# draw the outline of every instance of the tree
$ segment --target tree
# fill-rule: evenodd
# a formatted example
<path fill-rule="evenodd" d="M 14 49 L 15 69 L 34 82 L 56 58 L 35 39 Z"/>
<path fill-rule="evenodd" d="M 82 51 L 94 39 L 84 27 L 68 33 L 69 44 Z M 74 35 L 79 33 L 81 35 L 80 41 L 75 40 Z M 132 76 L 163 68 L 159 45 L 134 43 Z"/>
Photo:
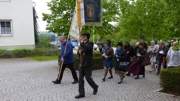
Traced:
<path fill-rule="evenodd" d="M 120 6 L 121 12 L 118 29 L 119 29 L 119 35 L 121 35 L 125 37 L 126 38 L 137 38 L 135 39 L 143 38 L 149 41 L 153 39 L 157 40 L 162 39 L 166 40 L 171 38 L 174 36 L 178 37 L 179 35 L 177 34 L 179 29 L 179 14 L 179 1 L 177 0 L 172 0 L 174 1 L 168 0 L 138 0 L 135 2 L 130 2 L 126 0 L 120 0 Z"/>
<path fill-rule="evenodd" d="M 69 31 L 70 26 L 73 15 L 73 14 L 75 7 L 75 0 L 62 0 L 58 1 L 56 0 L 52 0 L 52 1 L 48 3 L 49 10 L 51 11 L 51 14 L 47 14 L 43 13 L 43 20 L 47 22 L 47 27 L 46 29 L 53 32 L 57 33 L 60 35 L 65 34 L 63 35 L 67 35 Z M 103 7 L 102 8 L 103 13 L 102 22 L 102 26 L 87 26 L 83 27 L 83 32 L 86 31 L 91 33 L 91 34 L 93 33 L 102 37 L 102 38 L 108 34 L 112 34 L 114 30 L 115 26 L 112 25 L 108 22 L 117 22 L 119 18 L 120 9 L 119 4 L 119 0 L 102 0 Z"/>
<path fill-rule="evenodd" d="M 67 35 L 69 31 L 70 26 L 72 17 L 73 17 L 73 13 L 75 8 L 75 0 L 53 0 L 47 4 L 49 8 L 49 9 L 51 12 L 52 13 L 48 14 L 43 13 L 43 20 L 47 22 L 47 26 L 46 29 L 50 31 L 58 34 L 59 35 Z"/>
<path fill-rule="evenodd" d="M 33 7 L 33 18 L 34 30 L 35 44 L 37 45 L 39 41 L 38 40 L 38 25 L 36 17 L 37 18 L 35 7 Z"/>

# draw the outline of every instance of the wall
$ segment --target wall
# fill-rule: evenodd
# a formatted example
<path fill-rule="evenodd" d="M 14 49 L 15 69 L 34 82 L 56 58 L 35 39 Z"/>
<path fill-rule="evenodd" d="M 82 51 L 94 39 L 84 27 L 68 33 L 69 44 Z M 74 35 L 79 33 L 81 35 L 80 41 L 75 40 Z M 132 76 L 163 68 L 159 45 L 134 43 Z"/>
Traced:
<path fill-rule="evenodd" d="M 12 21 L 12 35 L 10 36 L 0 36 L 0 49 L 14 49 L 25 48 L 30 49 L 34 48 L 35 42 L 34 43 L 34 38 L 33 15 L 32 4 L 32 0 L 10 0 L 10 2 L 1 2 L 1 0 L 0 1 L 0 20 L 2 20 L 7 19 L 7 20 L 11 19 Z"/>

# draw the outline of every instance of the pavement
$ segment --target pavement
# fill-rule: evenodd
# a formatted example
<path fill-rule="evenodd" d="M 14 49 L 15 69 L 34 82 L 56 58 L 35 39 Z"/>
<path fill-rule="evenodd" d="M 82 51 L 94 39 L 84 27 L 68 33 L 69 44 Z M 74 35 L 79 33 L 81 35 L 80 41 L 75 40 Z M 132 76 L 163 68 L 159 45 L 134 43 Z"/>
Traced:
<path fill-rule="evenodd" d="M 133 76 L 127 77 L 126 76 L 122 84 L 118 84 L 119 78 L 115 73 L 113 79 L 106 79 L 106 81 L 102 83 L 103 74 L 103 70 L 94 70 L 92 76 L 94 80 L 99 86 L 99 90 L 96 96 L 92 94 L 93 90 L 85 80 L 85 85 L 86 97 L 81 99 L 75 99 L 74 96 L 78 94 L 78 84 L 74 85 L 70 83 L 73 81 L 72 76 L 70 70 L 66 69 L 63 76 L 62 83 L 57 85 L 53 84 L 52 81 L 56 79 L 58 72 L 58 66 L 57 61 L 45 61 L 41 62 L 32 60 L 25 58 L 14 59 L 0 59 L 0 101 L 180 101 L 180 97 L 175 96 L 158 92 L 156 91 L 160 89 L 159 80 L 159 76 L 156 76 L 155 73 L 149 73 L 147 70 L 145 79 L 140 76 L 140 80 L 135 80 Z M 149 70 L 149 66 L 145 69 Z"/>

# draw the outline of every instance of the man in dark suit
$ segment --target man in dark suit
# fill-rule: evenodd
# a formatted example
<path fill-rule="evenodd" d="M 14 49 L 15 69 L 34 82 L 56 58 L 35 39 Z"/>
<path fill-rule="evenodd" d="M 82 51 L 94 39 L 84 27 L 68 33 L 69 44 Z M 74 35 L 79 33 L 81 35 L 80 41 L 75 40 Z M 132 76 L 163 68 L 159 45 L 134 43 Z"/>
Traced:
<path fill-rule="evenodd" d="M 94 96 L 96 94 L 98 90 L 98 86 L 91 77 L 92 73 L 93 57 L 93 45 L 94 45 L 93 43 L 89 41 L 90 35 L 89 33 L 83 33 L 82 35 L 83 41 L 80 45 L 80 50 L 79 48 L 78 53 L 80 57 L 79 75 L 79 93 L 76 97 L 75 95 L 75 98 L 80 98 L 85 97 L 84 82 L 84 77 L 85 77 L 88 83 L 93 89 L 94 90 L 93 92 Z"/>

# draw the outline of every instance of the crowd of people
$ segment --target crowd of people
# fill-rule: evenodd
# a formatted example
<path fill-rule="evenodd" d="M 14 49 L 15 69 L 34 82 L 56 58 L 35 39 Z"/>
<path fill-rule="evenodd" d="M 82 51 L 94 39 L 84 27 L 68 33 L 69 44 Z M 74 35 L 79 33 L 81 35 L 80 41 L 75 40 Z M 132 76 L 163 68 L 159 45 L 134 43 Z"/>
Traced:
<path fill-rule="evenodd" d="M 119 42 L 116 46 L 116 47 L 115 51 L 111 45 L 111 41 L 107 40 L 104 42 L 102 42 L 99 37 L 98 40 L 97 44 L 99 48 L 99 50 L 102 55 L 103 62 L 104 66 L 104 76 L 101 81 L 105 82 L 108 72 L 110 73 L 110 77 L 107 78 L 112 80 L 113 76 L 112 69 L 114 66 L 115 72 L 119 77 L 119 81 L 118 84 L 121 84 L 126 75 L 128 76 L 132 75 L 136 76 L 135 79 L 139 79 L 139 75 L 143 75 L 144 78 L 145 76 L 145 66 L 147 65 L 151 65 L 151 69 L 149 72 L 157 71 L 157 74 L 158 76 L 161 70 L 161 67 L 166 68 L 172 68 L 176 66 L 180 66 L 180 49 L 175 49 L 173 48 L 179 44 L 173 40 L 168 46 L 163 42 L 155 43 L 157 42 L 151 41 L 151 45 L 148 47 L 145 41 L 141 40 L 141 41 L 136 43 L 135 47 L 132 46 L 129 41 L 126 41 L 124 46 L 123 42 Z M 76 99 L 85 97 L 84 81 L 84 77 L 88 83 L 92 88 L 93 89 L 93 93 L 95 96 L 97 92 L 99 87 L 91 77 L 92 73 L 93 59 L 93 49 L 94 43 L 89 41 L 90 37 L 90 34 L 86 32 L 82 34 L 80 42 L 80 46 L 77 52 L 79 56 L 79 78 L 74 68 L 74 60 L 73 47 L 71 43 L 63 36 L 60 37 L 59 40 L 62 44 L 61 45 L 61 52 L 60 50 L 61 57 L 60 61 L 61 67 L 60 65 L 59 73 L 56 80 L 51 82 L 55 84 L 61 84 L 62 79 L 65 68 L 69 68 L 71 71 L 74 81 L 71 83 L 74 84 L 78 83 L 78 88 L 79 94 L 75 96 Z M 150 62 L 148 62 L 144 60 L 148 60 Z"/>
<path fill-rule="evenodd" d="M 164 69 L 166 68 L 170 68 L 178 66 L 180 66 L 180 49 L 178 50 L 173 50 L 173 47 L 177 46 L 179 44 L 175 41 L 171 40 L 171 41 L 168 45 L 164 42 L 159 42 L 151 41 L 151 43 L 149 47 L 144 40 L 140 40 L 139 43 L 138 41 L 134 47 L 131 45 L 129 41 L 126 41 L 124 46 L 122 42 L 119 42 L 116 46 L 115 52 L 111 46 L 111 42 L 112 41 L 108 40 L 103 44 L 101 40 L 100 42 L 100 38 L 98 38 L 97 45 L 100 46 L 100 50 L 98 50 L 102 53 L 103 61 L 104 59 L 104 64 L 105 72 L 102 81 L 105 81 L 108 70 L 110 74 L 110 77 L 107 79 L 112 79 L 113 77 L 111 68 L 112 70 L 113 66 L 115 69 L 115 73 L 119 75 L 120 79 L 121 80 L 117 83 L 120 84 L 121 84 L 125 76 L 125 72 L 127 76 L 133 75 L 136 76 L 135 79 L 139 79 L 139 75 L 143 75 L 141 76 L 145 77 L 145 66 L 150 65 L 151 68 L 149 72 L 156 72 L 156 75 L 159 75 L 162 68 Z M 104 46 L 104 47 L 101 46 L 105 45 Z"/>

